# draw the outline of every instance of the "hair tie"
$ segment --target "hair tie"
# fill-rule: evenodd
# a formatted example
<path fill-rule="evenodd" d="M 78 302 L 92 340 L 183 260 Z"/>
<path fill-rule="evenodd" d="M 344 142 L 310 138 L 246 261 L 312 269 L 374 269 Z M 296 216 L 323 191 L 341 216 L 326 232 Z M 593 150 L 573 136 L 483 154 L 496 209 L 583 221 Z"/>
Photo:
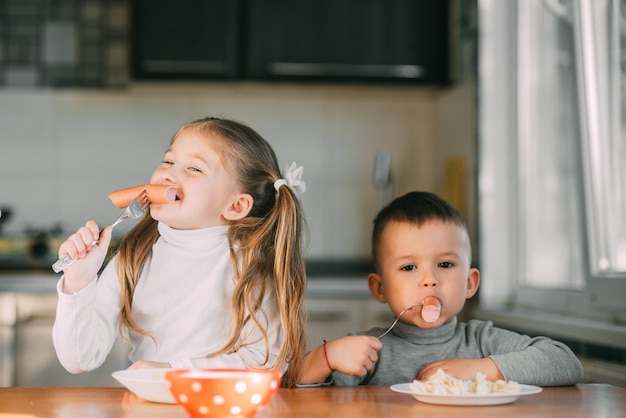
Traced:
<path fill-rule="evenodd" d="M 280 187 L 283 185 L 287 185 L 287 181 L 286 180 L 281 178 L 281 179 L 275 181 L 274 183 L 274 187 L 277 192 L 278 192 Z"/>
<path fill-rule="evenodd" d="M 274 187 L 278 195 L 279 189 L 282 185 L 286 185 L 293 190 L 298 197 L 306 191 L 306 183 L 302 180 L 303 168 L 302 166 L 298 166 L 294 161 L 293 163 L 284 169 L 283 174 L 283 178 L 279 179 L 274 182 Z"/>

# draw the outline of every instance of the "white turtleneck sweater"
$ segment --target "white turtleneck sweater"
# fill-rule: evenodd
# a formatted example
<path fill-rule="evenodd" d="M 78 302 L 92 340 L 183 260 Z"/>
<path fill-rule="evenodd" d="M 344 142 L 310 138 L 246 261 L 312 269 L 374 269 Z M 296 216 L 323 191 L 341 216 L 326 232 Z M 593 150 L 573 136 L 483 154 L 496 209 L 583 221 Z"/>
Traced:
<path fill-rule="evenodd" d="M 161 235 L 153 247 L 151 257 L 147 260 L 134 293 L 132 315 L 136 322 L 156 338 L 156 343 L 149 337 L 133 332 L 129 334 L 132 350 L 129 356 L 131 362 L 141 360 L 171 363 L 173 368 L 207 367 L 266 367 L 274 364 L 282 339 L 278 310 L 274 294 L 265 299 L 263 309 L 269 321 L 266 327 L 269 338 L 269 364 L 263 365 L 266 347 L 259 331 L 251 324 L 241 333 L 240 340 L 254 342 L 234 352 L 213 358 L 205 357 L 222 347 L 228 338 L 232 314 L 231 297 L 235 282 L 227 236 L 228 225 L 188 231 L 175 230 L 160 222 L 158 228 Z M 70 373 L 79 373 L 96 369 L 104 362 L 117 337 L 120 309 L 120 286 L 113 259 L 105 268 L 99 277 L 81 290 L 72 295 L 63 293 L 63 276 L 57 285 L 58 302 L 53 334 L 54 345 L 59 361 Z M 263 315 L 258 315 L 260 322 L 265 322 Z"/>

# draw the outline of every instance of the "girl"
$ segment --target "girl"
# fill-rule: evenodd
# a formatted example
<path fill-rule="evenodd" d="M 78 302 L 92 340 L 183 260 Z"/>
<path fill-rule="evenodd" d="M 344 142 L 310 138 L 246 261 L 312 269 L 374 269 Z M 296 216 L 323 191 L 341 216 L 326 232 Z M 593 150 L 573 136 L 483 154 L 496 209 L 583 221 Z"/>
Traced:
<path fill-rule="evenodd" d="M 67 254 L 78 261 L 65 269 L 57 287 L 59 299 L 53 333 L 54 346 L 60 362 L 71 374 L 94 370 L 102 364 L 114 343 L 118 332 L 127 331 L 131 343 L 130 368 L 168 367 L 179 368 L 202 367 L 274 367 L 289 371 L 283 378 L 284 386 L 293 386 L 299 373 L 305 346 L 302 310 L 306 281 L 304 260 L 301 246 L 304 220 L 297 193 L 305 190 L 301 167 L 291 166 L 282 179 L 272 147 L 254 130 L 238 122 L 216 118 L 205 118 L 182 126 L 175 134 L 161 164 L 152 175 L 151 183 L 172 185 L 177 189 L 176 202 L 166 204 L 152 204 L 147 214 L 123 239 L 112 261 L 97 275 L 104 262 L 112 231 L 110 225 L 100 231 L 96 223 L 90 220 L 59 247 L 59 255 Z M 96 238 L 100 244 L 91 247 Z"/>

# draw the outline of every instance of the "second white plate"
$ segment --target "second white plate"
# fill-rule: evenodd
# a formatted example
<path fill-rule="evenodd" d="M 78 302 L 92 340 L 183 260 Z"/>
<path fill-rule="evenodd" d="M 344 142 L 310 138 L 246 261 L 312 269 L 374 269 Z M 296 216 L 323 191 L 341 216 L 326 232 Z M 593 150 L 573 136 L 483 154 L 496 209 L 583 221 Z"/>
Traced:
<path fill-rule="evenodd" d="M 128 389 L 136 395 L 148 401 L 173 404 L 175 401 L 169 389 L 168 383 L 164 376 L 166 371 L 174 370 L 169 368 L 160 369 L 155 367 L 154 369 L 121 370 L 112 373 L 112 376 L 121 383 Z"/>
<path fill-rule="evenodd" d="M 500 405 L 514 402 L 520 397 L 540 393 L 543 388 L 530 385 L 520 385 L 520 392 L 514 393 L 467 394 L 426 394 L 412 390 L 409 383 L 403 383 L 390 386 L 391 390 L 402 393 L 410 394 L 416 399 L 422 402 L 427 403 L 445 405 Z"/>

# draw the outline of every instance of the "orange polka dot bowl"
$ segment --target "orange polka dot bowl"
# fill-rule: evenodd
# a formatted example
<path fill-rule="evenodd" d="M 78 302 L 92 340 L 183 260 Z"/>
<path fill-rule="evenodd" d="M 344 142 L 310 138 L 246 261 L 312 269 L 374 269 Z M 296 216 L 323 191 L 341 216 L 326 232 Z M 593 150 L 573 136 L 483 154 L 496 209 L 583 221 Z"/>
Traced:
<path fill-rule="evenodd" d="M 165 373 L 169 388 L 177 404 L 183 407 L 191 417 L 215 418 L 220 417 L 254 417 L 261 408 L 270 402 L 280 387 L 281 375 L 280 371 L 271 369 L 177 369 Z"/>

